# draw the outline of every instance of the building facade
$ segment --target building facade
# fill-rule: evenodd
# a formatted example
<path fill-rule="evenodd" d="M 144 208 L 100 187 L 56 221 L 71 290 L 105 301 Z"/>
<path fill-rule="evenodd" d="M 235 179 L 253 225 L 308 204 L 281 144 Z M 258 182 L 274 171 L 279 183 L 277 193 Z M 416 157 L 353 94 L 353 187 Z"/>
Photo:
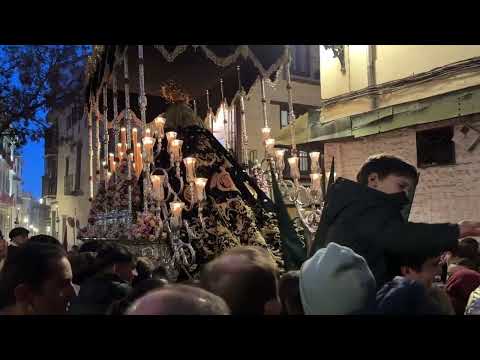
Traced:
<path fill-rule="evenodd" d="M 51 233 L 61 241 L 67 240 L 69 246 L 76 244 L 76 236 L 79 226 L 86 226 L 90 204 L 88 197 L 89 176 L 88 159 L 88 133 L 87 120 L 83 112 L 83 106 L 78 103 L 74 103 L 64 109 L 52 111 L 48 116 L 53 128 L 51 136 L 50 146 L 46 147 L 46 165 L 44 180 L 44 196 L 51 207 L 50 218 Z"/>
<path fill-rule="evenodd" d="M 22 169 L 22 163 L 21 158 L 16 150 L 14 143 L 6 137 L 0 138 L 0 229 L 6 237 L 7 237 L 10 230 L 15 226 L 19 205 L 21 201 L 20 197 L 22 193 L 21 173 Z"/>
<path fill-rule="evenodd" d="M 319 60 L 320 52 L 319 45 L 290 45 L 292 57 L 291 74 L 294 111 L 296 116 L 302 115 L 310 110 L 319 108 L 321 103 L 320 84 L 320 64 Z M 263 114 L 261 85 L 260 80 L 251 88 L 245 99 L 245 114 L 248 145 L 247 149 L 249 164 L 253 165 L 256 161 L 261 161 L 264 157 L 264 147 L 260 130 L 263 126 Z M 271 137 L 276 137 L 282 129 L 288 126 L 288 97 L 286 75 L 285 68 L 278 73 L 276 82 L 265 81 L 265 93 L 268 125 L 271 129 Z M 233 143 L 228 146 L 234 150 L 238 158 L 242 158 L 241 149 L 241 126 L 240 105 L 238 99 L 226 115 L 232 119 L 233 127 Z M 224 115 L 222 110 L 219 110 L 213 124 L 213 132 L 217 139 L 225 145 Z"/>
<path fill-rule="evenodd" d="M 316 149 L 324 151 L 327 167 L 334 155 L 336 175 L 354 180 L 357 172 L 368 156 L 379 153 L 387 153 L 400 156 L 420 169 L 420 178 L 413 205 L 410 220 L 430 222 L 455 222 L 465 219 L 477 219 L 480 208 L 480 149 L 477 145 L 480 139 L 480 46 L 455 45 L 449 46 L 431 45 L 427 46 L 379 45 L 345 45 L 335 58 L 331 50 L 321 47 L 320 62 L 322 104 L 321 111 L 307 119 L 308 134 L 298 141 L 308 150 Z"/>

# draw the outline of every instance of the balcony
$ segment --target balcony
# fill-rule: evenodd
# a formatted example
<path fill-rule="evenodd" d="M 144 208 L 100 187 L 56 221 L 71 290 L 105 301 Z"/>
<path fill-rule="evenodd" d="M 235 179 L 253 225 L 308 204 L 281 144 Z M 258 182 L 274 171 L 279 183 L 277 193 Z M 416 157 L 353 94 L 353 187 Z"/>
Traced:
<path fill-rule="evenodd" d="M 57 177 L 52 177 L 42 176 L 42 192 L 43 196 L 56 196 L 57 187 L 56 178 Z"/>

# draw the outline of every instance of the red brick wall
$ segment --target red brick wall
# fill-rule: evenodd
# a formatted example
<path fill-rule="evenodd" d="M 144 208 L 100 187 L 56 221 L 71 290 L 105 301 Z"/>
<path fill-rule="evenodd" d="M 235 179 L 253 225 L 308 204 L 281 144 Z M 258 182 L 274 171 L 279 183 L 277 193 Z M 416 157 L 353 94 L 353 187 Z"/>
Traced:
<path fill-rule="evenodd" d="M 457 222 L 463 219 L 480 220 L 480 145 L 470 152 L 456 144 L 456 165 L 448 166 L 431 167 L 426 169 L 420 169 L 420 179 L 411 213 L 410 220 L 417 222 Z M 327 169 L 330 167 L 331 157 L 335 156 L 336 175 L 354 180 L 359 169 L 368 156 L 383 152 L 399 156 L 417 167 L 416 131 L 448 125 L 454 122 L 450 120 L 416 127 L 397 130 L 356 140 L 350 140 L 343 142 L 326 144 L 325 149 Z M 460 124 L 455 125 L 455 131 L 459 130 Z"/>

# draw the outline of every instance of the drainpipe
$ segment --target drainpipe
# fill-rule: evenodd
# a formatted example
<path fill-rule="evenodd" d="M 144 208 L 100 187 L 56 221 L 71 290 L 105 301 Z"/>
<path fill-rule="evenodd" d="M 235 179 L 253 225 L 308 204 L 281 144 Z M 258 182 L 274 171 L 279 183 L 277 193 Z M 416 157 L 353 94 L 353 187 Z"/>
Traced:
<path fill-rule="evenodd" d="M 376 45 L 368 45 L 368 66 L 367 70 L 368 82 L 368 87 L 371 87 L 376 85 L 376 68 L 375 64 L 376 60 Z M 377 108 L 378 106 L 378 100 L 377 95 L 372 95 L 371 98 L 371 106 L 372 110 Z"/>

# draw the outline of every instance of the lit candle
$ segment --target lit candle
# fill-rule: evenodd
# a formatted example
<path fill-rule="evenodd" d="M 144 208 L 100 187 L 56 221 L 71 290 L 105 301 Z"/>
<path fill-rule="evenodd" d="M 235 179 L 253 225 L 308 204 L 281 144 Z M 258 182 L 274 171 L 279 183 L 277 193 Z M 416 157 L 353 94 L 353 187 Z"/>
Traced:
<path fill-rule="evenodd" d="M 116 161 L 113 161 L 112 165 L 112 169 L 111 172 L 114 173 L 115 173 L 116 169 L 116 163 L 117 165 Z"/>
<path fill-rule="evenodd" d="M 135 163 L 140 163 L 141 165 L 141 158 L 140 160 L 141 150 L 141 143 L 139 143 L 137 142 L 134 149 L 134 155 Z"/>
<path fill-rule="evenodd" d="M 109 170 L 107 173 L 107 185 L 110 181 L 111 177 L 112 174 Z"/>
<path fill-rule="evenodd" d="M 143 163 L 143 157 L 141 153 L 140 152 L 139 156 L 137 168 L 137 177 L 139 177 L 142 171 Z"/>
<path fill-rule="evenodd" d="M 203 201 L 205 198 L 205 187 L 208 180 L 209 179 L 203 178 L 196 178 L 195 181 L 195 186 L 197 201 Z"/>
<path fill-rule="evenodd" d="M 172 142 L 171 153 L 174 161 L 177 162 L 181 161 L 182 156 L 181 153 L 183 142 L 182 140 L 174 139 L 176 140 L 172 140 Z"/>
<path fill-rule="evenodd" d="M 275 140 L 276 139 L 270 138 L 265 141 L 265 145 L 267 156 L 272 157 L 273 157 L 274 153 Z"/>
<path fill-rule="evenodd" d="M 163 138 L 164 136 L 164 126 L 166 122 L 166 119 L 161 116 L 157 116 L 154 121 L 155 127 L 157 131 L 157 134 L 159 138 Z"/>
<path fill-rule="evenodd" d="M 310 153 L 311 163 L 311 169 L 312 173 L 318 173 L 319 171 L 319 164 L 320 152 L 312 152 Z"/>
<path fill-rule="evenodd" d="M 103 161 L 102 162 L 102 167 L 105 168 L 107 163 L 105 160 Z"/>
<path fill-rule="evenodd" d="M 311 189 L 316 191 L 320 190 L 321 183 L 320 181 L 321 179 L 321 175 L 317 173 L 312 173 L 311 175 L 310 173 L 311 181 Z"/>
<path fill-rule="evenodd" d="M 261 129 L 262 134 L 262 138 L 264 142 L 268 139 L 270 138 L 271 130 L 271 128 L 267 127 L 265 127 Z"/>
<path fill-rule="evenodd" d="M 113 153 L 109 153 L 109 167 L 111 172 L 114 172 L 113 167 L 114 158 L 114 154 Z"/>
<path fill-rule="evenodd" d="M 132 140 L 133 144 L 136 144 L 137 142 L 137 132 L 138 132 L 137 128 L 133 128 L 132 131 Z"/>
<path fill-rule="evenodd" d="M 275 163 L 276 167 L 278 173 L 281 174 L 283 173 L 285 167 L 284 158 L 285 149 L 278 149 L 275 151 L 276 165 Z"/>
<path fill-rule="evenodd" d="M 153 161 L 153 146 L 154 142 L 153 138 L 149 136 L 145 136 L 142 140 L 144 147 L 145 155 L 145 159 L 147 163 L 152 163 Z"/>
<path fill-rule="evenodd" d="M 158 201 L 162 201 L 164 198 L 164 189 L 163 185 L 165 177 L 164 175 L 152 175 L 151 178 L 153 193 L 154 198 Z"/>
<path fill-rule="evenodd" d="M 145 131 L 145 136 L 151 137 L 149 136 L 151 136 L 151 132 L 150 128 L 146 128 Z"/>
<path fill-rule="evenodd" d="M 171 142 L 177 137 L 177 133 L 173 131 L 171 131 L 166 133 L 167 141 L 167 151 L 170 152 L 171 148 Z"/>
<path fill-rule="evenodd" d="M 122 126 L 120 135 L 122 147 L 122 152 L 126 152 L 127 147 L 126 146 L 126 128 Z"/>
<path fill-rule="evenodd" d="M 300 178 L 299 165 L 299 159 L 297 156 L 293 156 L 293 157 L 288 158 L 288 160 L 290 168 L 290 173 L 292 178 L 294 179 L 298 179 Z"/>
<path fill-rule="evenodd" d="M 182 211 L 185 205 L 185 203 L 184 202 L 176 201 L 172 201 L 170 204 L 170 208 L 174 222 L 175 225 L 180 226 L 181 222 Z"/>
<path fill-rule="evenodd" d="M 195 169 L 196 163 L 196 159 L 192 157 L 186 157 L 188 158 L 184 158 L 183 162 L 184 162 L 186 169 L 186 174 L 187 182 L 193 182 L 196 176 L 195 172 L 196 168 Z"/>
<path fill-rule="evenodd" d="M 118 143 L 117 146 L 117 157 L 120 158 L 121 158 L 121 155 L 119 155 L 123 152 L 122 148 L 122 144 L 120 143 Z"/>

